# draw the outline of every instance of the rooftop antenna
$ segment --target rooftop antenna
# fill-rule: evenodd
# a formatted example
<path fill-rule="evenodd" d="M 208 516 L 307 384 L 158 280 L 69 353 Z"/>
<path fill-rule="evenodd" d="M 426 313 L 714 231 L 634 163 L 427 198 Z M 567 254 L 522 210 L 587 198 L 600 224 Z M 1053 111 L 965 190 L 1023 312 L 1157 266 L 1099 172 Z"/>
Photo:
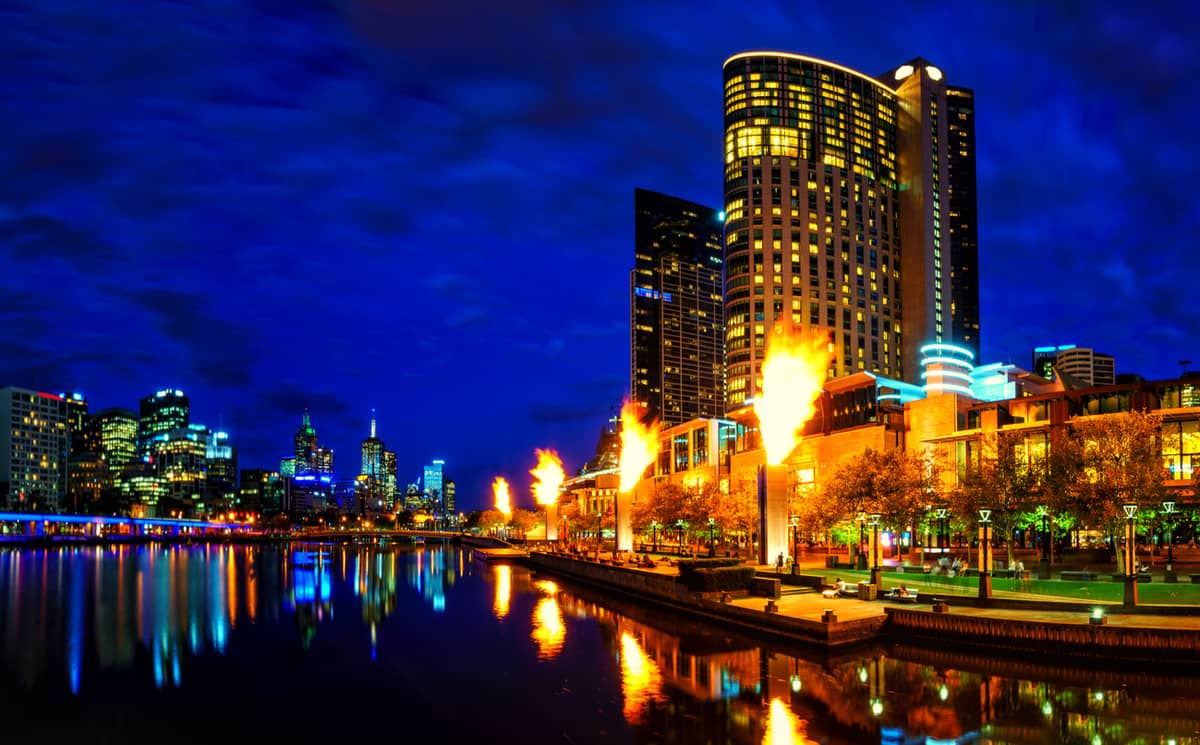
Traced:
<path fill-rule="evenodd" d="M 371 411 L 370 435 L 371 439 L 376 437 L 376 411 L 373 407 Z"/>
<path fill-rule="evenodd" d="M 1181 360 L 1177 363 L 1182 367 L 1181 376 L 1186 375 L 1188 371 L 1187 368 L 1188 365 L 1192 364 L 1192 360 Z"/>

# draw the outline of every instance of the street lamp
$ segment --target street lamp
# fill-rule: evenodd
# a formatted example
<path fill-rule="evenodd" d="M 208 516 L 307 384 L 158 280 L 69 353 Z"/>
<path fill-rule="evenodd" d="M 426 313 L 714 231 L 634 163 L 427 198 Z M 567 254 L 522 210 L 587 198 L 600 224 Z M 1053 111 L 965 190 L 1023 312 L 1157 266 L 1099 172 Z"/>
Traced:
<path fill-rule="evenodd" d="M 872 529 L 871 540 L 871 565 L 870 584 L 876 587 L 879 583 L 880 575 L 879 559 L 880 555 L 879 544 L 879 529 L 881 517 L 880 513 L 873 513 L 868 516 L 868 523 Z"/>
<path fill-rule="evenodd" d="M 709 558 L 715 557 L 714 529 L 715 525 L 715 520 L 712 516 L 708 518 L 708 523 L 710 535 L 709 550 Z"/>
<path fill-rule="evenodd" d="M 683 543 L 684 521 L 680 518 L 676 523 L 677 531 L 678 554 L 681 558 L 683 555 Z"/>
<path fill-rule="evenodd" d="M 866 541 L 865 536 L 865 529 L 867 516 L 865 512 L 860 512 L 855 516 L 860 528 L 860 533 L 858 545 L 858 554 L 855 563 L 857 569 L 867 569 L 867 561 L 865 553 L 863 551 L 863 546 Z"/>
<path fill-rule="evenodd" d="M 657 530 L 659 526 L 656 520 L 652 520 L 652 544 L 653 550 L 656 554 L 658 552 L 657 535 Z"/>
<path fill-rule="evenodd" d="M 940 507 L 935 510 L 935 515 L 938 521 L 938 544 L 939 554 L 944 555 L 948 547 L 948 542 L 946 534 L 946 524 L 948 509 L 944 507 Z"/>
<path fill-rule="evenodd" d="M 1166 537 L 1167 541 L 1168 551 L 1167 563 L 1164 581 L 1170 583 L 1174 583 L 1178 581 L 1173 566 L 1173 517 L 1176 505 L 1175 501 L 1169 500 L 1164 500 L 1162 504 L 1166 519 L 1167 533 Z"/>
<path fill-rule="evenodd" d="M 1139 506 L 1135 503 L 1127 503 L 1122 505 L 1127 519 L 1126 530 L 1124 593 L 1123 603 L 1127 606 L 1136 606 L 1138 602 L 1137 569 L 1136 560 L 1136 515 Z"/>
<path fill-rule="evenodd" d="M 792 574 L 795 575 L 796 571 L 797 558 L 798 554 L 798 532 L 799 516 L 791 516 L 789 521 L 792 529 L 792 544 L 793 550 L 792 559 Z"/>
<path fill-rule="evenodd" d="M 980 562 L 979 573 L 979 599 L 990 599 L 992 589 L 991 576 L 990 532 L 992 509 L 988 508 L 982 508 L 978 510 L 980 524 L 979 531 L 979 558 Z"/>
<path fill-rule="evenodd" d="M 1041 519 L 1042 541 L 1042 555 L 1039 564 L 1039 568 L 1038 579 L 1050 579 L 1050 561 L 1051 557 L 1050 550 L 1049 513 L 1047 505 L 1039 505 L 1037 509 L 1037 516 Z"/>

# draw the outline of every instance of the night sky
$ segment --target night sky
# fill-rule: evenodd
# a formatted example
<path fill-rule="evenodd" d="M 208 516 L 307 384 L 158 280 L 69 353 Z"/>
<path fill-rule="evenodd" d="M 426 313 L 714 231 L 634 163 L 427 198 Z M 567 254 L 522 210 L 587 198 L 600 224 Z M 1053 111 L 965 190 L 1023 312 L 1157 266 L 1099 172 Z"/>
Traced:
<path fill-rule="evenodd" d="M 85 392 L 93 409 L 126 406 L 160 387 L 182 388 L 192 399 L 193 420 L 230 431 L 243 467 L 277 467 L 307 406 L 322 443 L 333 446 L 338 478 L 355 474 L 372 407 L 378 409 L 379 435 L 398 456 L 400 482 L 413 482 L 428 459 L 441 456 L 459 487 L 460 510 L 484 505 L 492 475 L 506 474 L 526 507 L 534 447 L 557 447 L 572 473 L 592 452 L 599 426 L 628 389 L 628 272 L 632 268 L 633 190 L 637 185 L 719 207 L 722 193 L 722 62 L 733 52 L 770 48 L 821 57 L 873 74 L 922 55 L 977 95 L 983 360 L 1029 364 L 1030 346 L 1071 342 L 1113 353 L 1118 371 L 1170 378 L 1183 358 L 1200 359 L 1195 273 L 1197 234 L 1198 13 L 1188 3 L 892 3 L 870 15 L 871 3 L 543 2 L 237 0 L 157 3 L 0 0 L 0 385 Z"/>

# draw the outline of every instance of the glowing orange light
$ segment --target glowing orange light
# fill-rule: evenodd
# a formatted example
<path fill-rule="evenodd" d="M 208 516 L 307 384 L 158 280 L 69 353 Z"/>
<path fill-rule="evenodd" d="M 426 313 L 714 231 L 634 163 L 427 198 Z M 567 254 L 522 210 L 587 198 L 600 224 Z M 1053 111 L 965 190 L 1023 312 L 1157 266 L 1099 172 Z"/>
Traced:
<path fill-rule="evenodd" d="M 624 715 L 628 723 L 634 724 L 642 723 L 649 702 L 662 698 L 662 675 L 656 663 L 647 656 L 633 636 L 626 632 L 621 635 L 620 667 L 624 700 Z"/>
<path fill-rule="evenodd" d="M 509 484 L 504 478 L 499 476 L 494 479 L 492 486 L 495 503 L 495 508 L 506 515 L 510 515 L 512 510 Z"/>
<path fill-rule="evenodd" d="M 621 449 L 619 462 L 620 474 L 619 491 L 624 492 L 631 491 L 641 479 L 647 467 L 653 463 L 657 455 L 660 424 L 656 422 L 644 427 L 638 419 L 636 405 L 630 400 L 626 400 L 623 404 L 620 416 L 621 422 Z"/>
<path fill-rule="evenodd" d="M 754 409 L 759 422 L 768 465 L 782 464 L 798 443 L 796 432 L 813 416 L 815 403 L 821 392 L 831 357 L 827 338 L 818 336 L 807 336 L 797 331 L 790 335 L 777 332 L 770 337 L 762 367 L 763 380 L 762 391 L 755 401 Z"/>
<path fill-rule="evenodd" d="M 508 615 L 511 597 L 511 566 L 500 564 L 495 566 L 495 577 L 496 581 L 493 611 L 495 616 L 502 620 Z"/>
<path fill-rule="evenodd" d="M 763 745 L 802 745 L 813 742 L 806 734 L 807 724 L 804 720 L 800 720 L 780 698 L 772 698 L 767 715 L 767 720 L 762 741 Z"/>
<path fill-rule="evenodd" d="M 562 649 L 565 637 L 565 627 L 556 597 L 553 593 L 558 589 L 552 583 L 548 583 L 553 589 L 550 596 L 540 599 L 534 613 L 531 636 L 538 648 L 538 659 L 549 660 L 557 656 Z"/>
<path fill-rule="evenodd" d="M 532 485 L 533 494 L 538 505 L 553 505 L 557 503 L 560 488 L 563 482 L 565 475 L 561 459 L 554 450 L 535 449 L 538 460 L 537 466 L 530 471 L 535 480 Z"/>

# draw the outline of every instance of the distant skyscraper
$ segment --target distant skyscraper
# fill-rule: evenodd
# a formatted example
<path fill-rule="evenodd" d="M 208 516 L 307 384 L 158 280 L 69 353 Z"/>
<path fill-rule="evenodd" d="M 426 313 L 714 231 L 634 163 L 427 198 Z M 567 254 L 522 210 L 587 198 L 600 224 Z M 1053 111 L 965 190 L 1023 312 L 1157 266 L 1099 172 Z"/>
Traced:
<path fill-rule="evenodd" d="M 374 410 L 372 410 L 369 436 L 361 441 L 361 468 L 360 475 L 365 477 L 365 496 L 367 509 L 377 510 L 385 507 L 384 496 L 385 483 L 384 470 L 384 455 L 385 447 L 383 441 L 377 437 L 376 419 Z"/>
<path fill-rule="evenodd" d="M 456 484 L 454 480 L 446 480 L 444 483 L 444 496 L 445 514 L 447 518 L 452 521 L 456 519 Z"/>
<path fill-rule="evenodd" d="M 0 388 L 0 494 L 8 509 L 59 511 L 66 497 L 69 443 L 67 403 L 61 396 L 13 387 Z"/>
<path fill-rule="evenodd" d="M 830 374 L 839 377 L 862 369 L 912 381 L 919 373 L 919 347 L 926 342 L 953 341 L 951 314 L 951 196 L 947 88 L 942 71 L 918 58 L 876 78 L 830 62 L 789 53 L 751 52 L 735 55 L 725 62 L 725 296 L 727 401 L 730 407 L 741 405 L 761 390 L 761 368 L 767 337 L 774 329 L 829 333 L 835 349 Z M 973 199 L 973 194 L 965 186 L 957 191 L 962 201 Z"/>
<path fill-rule="evenodd" d="M 699 417 L 716 417 L 724 413 L 724 337 L 722 283 L 722 223 L 717 210 L 688 201 L 642 189 L 635 189 L 635 266 L 631 276 L 631 387 L 644 419 L 658 418 L 669 426 Z"/>
<path fill-rule="evenodd" d="M 228 433 L 222 431 L 208 432 L 206 444 L 206 501 L 210 504 L 223 503 L 229 505 L 235 504 L 238 494 L 237 481 L 238 477 L 236 448 L 231 444 Z"/>
<path fill-rule="evenodd" d="M 423 492 L 428 499 L 434 512 L 438 512 L 442 504 L 444 481 L 444 468 L 445 460 L 435 459 L 428 465 L 424 466 L 423 473 Z"/>
<path fill-rule="evenodd" d="M 189 420 L 190 404 L 188 397 L 180 390 L 165 389 L 140 400 L 138 440 L 140 455 L 144 457 L 151 453 L 151 443 L 157 436 L 188 427 Z"/>
<path fill-rule="evenodd" d="M 302 417 L 302 422 L 294 437 L 295 475 L 303 475 L 316 472 L 315 464 L 318 447 L 317 434 L 310 421 L 309 412 L 305 410 Z"/>
<path fill-rule="evenodd" d="M 296 475 L 296 457 L 287 457 L 280 460 L 279 472 L 282 477 L 290 479 Z"/>
<path fill-rule="evenodd" d="M 328 475 L 332 476 L 334 472 L 334 453 L 332 449 L 327 447 L 318 447 L 314 453 L 314 466 L 315 472 L 319 475 Z"/>
<path fill-rule="evenodd" d="M 1114 356 L 1096 352 L 1090 348 L 1083 348 L 1073 344 L 1064 344 L 1035 347 L 1032 354 L 1032 372 L 1051 380 L 1057 377 L 1056 373 L 1062 374 L 1064 384 L 1069 388 L 1073 386 L 1104 386 L 1116 384 L 1115 361 Z"/>
<path fill-rule="evenodd" d="M 396 505 L 397 489 L 396 469 L 397 465 L 395 452 L 385 449 L 383 453 L 382 464 L 382 473 L 384 498 L 389 509 L 394 509 Z"/>
<path fill-rule="evenodd" d="M 282 477 L 276 472 L 260 469 L 245 469 L 240 472 L 240 480 L 238 508 L 250 511 L 258 511 L 264 514 L 272 514 L 277 513 L 282 509 L 283 491 Z"/>
<path fill-rule="evenodd" d="M 190 517 L 203 513 L 210 507 L 205 501 L 207 494 L 207 460 L 209 432 L 205 425 L 191 424 L 185 427 L 156 435 L 150 444 L 155 475 L 167 479 L 167 498 L 156 505 L 146 505 L 153 508 L 154 514 L 162 516 L 171 515 Z"/>
<path fill-rule="evenodd" d="M 78 455 L 94 451 L 90 449 L 87 435 L 88 429 L 88 404 L 83 394 L 76 392 L 67 392 L 60 394 L 67 407 L 67 424 L 70 441 L 70 455 Z"/>

